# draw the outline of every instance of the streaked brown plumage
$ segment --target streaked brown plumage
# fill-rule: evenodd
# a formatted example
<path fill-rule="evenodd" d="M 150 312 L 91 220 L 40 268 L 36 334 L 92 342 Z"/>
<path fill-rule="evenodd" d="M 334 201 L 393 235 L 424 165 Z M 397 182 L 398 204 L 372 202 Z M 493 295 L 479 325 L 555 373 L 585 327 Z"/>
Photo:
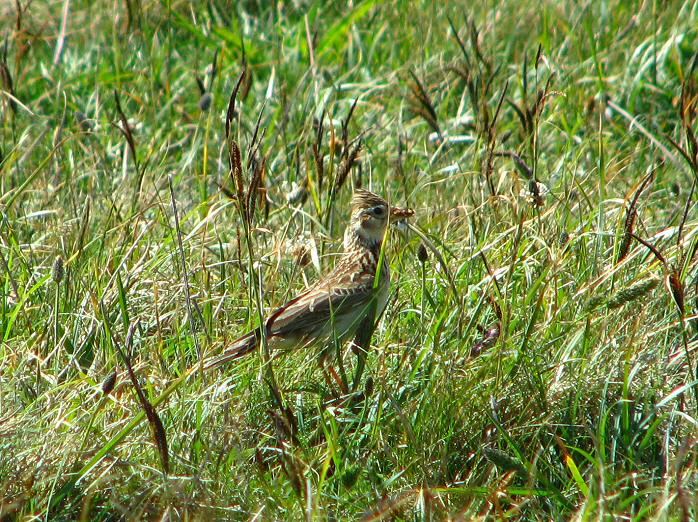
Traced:
<path fill-rule="evenodd" d="M 366 190 L 357 190 L 352 199 L 351 219 L 344 236 L 344 253 L 332 271 L 309 289 L 273 312 L 265 321 L 265 335 L 272 349 L 294 346 L 301 346 L 316 342 L 328 342 L 331 338 L 343 342 L 354 334 L 371 312 L 378 318 L 387 304 L 390 281 L 389 267 L 385 255 L 377 287 L 374 286 L 384 234 L 390 219 L 403 219 L 414 215 L 412 210 L 392 207 L 381 197 Z M 261 339 L 261 328 L 257 328 L 236 340 L 219 355 L 205 362 L 204 369 L 215 368 L 255 350 Z M 375 310 L 371 309 L 375 301 Z"/>

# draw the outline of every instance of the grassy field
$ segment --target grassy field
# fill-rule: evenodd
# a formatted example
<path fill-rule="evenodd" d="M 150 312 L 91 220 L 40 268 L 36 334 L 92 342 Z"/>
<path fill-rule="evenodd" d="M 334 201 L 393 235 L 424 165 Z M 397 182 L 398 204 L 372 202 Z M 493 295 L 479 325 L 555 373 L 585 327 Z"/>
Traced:
<path fill-rule="evenodd" d="M 239 2 L 20 0 L 0 4 L 4 43 L 0 47 L 0 519 L 26 520 L 444 520 L 695 520 L 698 515 L 698 323 L 698 213 L 694 188 L 698 173 L 698 3 L 669 1 L 441 2 Z M 271 357 L 256 353 L 214 372 L 200 373 L 197 364 L 258 323 L 260 313 L 283 303 L 331 268 L 339 251 L 352 188 L 362 186 L 416 211 L 413 230 L 392 229 L 387 250 L 393 274 L 391 300 L 375 331 L 362 380 L 348 396 L 322 377 L 315 346 Z M 348 348 L 334 362 L 341 373 L 353 374 L 357 359 Z M 234 141 L 241 150 L 239 177 L 231 176 L 229 148 Z M 234 106 L 229 101 L 244 70 Z"/>

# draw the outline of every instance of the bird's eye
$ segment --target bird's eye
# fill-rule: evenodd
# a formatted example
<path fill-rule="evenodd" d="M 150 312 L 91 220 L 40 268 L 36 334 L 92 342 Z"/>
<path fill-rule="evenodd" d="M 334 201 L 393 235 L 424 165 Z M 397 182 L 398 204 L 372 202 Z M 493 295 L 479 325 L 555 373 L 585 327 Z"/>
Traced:
<path fill-rule="evenodd" d="M 377 217 L 383 217 L 385 214 L 385 208 L 382 206 L 376 206 L 372 208 L 372 213 Z"/>

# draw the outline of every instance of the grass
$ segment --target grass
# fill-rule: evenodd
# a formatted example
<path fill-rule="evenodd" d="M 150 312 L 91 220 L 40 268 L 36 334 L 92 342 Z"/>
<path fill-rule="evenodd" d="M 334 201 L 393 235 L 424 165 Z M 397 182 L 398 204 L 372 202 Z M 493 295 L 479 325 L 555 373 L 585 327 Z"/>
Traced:
<path fill-rule="evenodd" d="M 75 1 L 4 2 L 0 147 L 0 518 L 23 520 L 208 519 L 360 519 L 691 520 L 698 516 L 696 308 L 698 220 L 695 207 L 698 2 L 489 2 L 478 6 L 423 2 L 283 3 L 97 2 Z M 352 397 L 339 397 L 323 378 L 312 347 L 280 355 L 257 353 L 210 375 L 197 372 L 197 364 L 258 323 L 260 314 L 291 297 L 330 269 L 339 250 L 352 186 L 365 186 L 417 211 L 415 232 L 392 231 L 388 248 L 393 276 L 391 301 L 374 334 L 362 381 Z M 239 169 L 231 176 L 228 150 L 233 141 L 241 148 Z M 357 363 L 349 349 L 341 356 L 348 375 Z M 229 101 L 242 71 L 247 70 L 228 116 Z"/>

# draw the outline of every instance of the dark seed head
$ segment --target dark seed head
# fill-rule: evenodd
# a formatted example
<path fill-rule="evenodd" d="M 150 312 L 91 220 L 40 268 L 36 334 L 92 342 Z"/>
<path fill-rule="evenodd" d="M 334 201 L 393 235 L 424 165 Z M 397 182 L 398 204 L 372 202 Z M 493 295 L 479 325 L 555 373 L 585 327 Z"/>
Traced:
<path fill-rule="evenodd" d="M 374 381 L 372 377 L 368 377 L 366 381 L 364 392 L 365 396 L 367 397 L 371 396 L 374 390 Z"/>
<path fill-rule="evenodd" d="M 417 256 L 419 260 L 422 264 L 426 263 L 428 260 L 428 253 L 426 248 L 423 243 L 420 243 L 417 254 Z"/>
<path fill-rule="evenodd" d="M 52 269 L 52 278 L 55 283 L 58 284 L 63 280 L 65 273 L 64 267 L 64 263 L 62 258 L 59 254 L 55 260 Z"/>
<path fill-rule="evenodd" d="M 685 301 L 684 296 L 685 296 L 683 283 L 680 279 L 678 271 L 674 269 L 669 273 L 668 278 L 668 286 L 670 290 L 676 304 L 682 316 L 686 315 L 685 314 Z"/>
<path fill-rule="evenodd" d="M 562 231 L 559 236 L 558 240 L 560 248 L 561 247 L 563 247 L 568 243 L 569 239 L 569 235 L 566 231 Z"/>
<path fill-rule="evenodd" d="M 200 98 L 199 103 L 199 107 L 201 111 L 207 111 L 210 107 L 212 103 L 212 94 L 209 92 L 205 92 Z"/>
<path fill-rule="evenodd" d="M 109 395 L 114 388 L 116 383 L 117 375 L 116 371 L 111 372 L 105 379 L 102 384 L 102 391 L 104 395 Z"/>

